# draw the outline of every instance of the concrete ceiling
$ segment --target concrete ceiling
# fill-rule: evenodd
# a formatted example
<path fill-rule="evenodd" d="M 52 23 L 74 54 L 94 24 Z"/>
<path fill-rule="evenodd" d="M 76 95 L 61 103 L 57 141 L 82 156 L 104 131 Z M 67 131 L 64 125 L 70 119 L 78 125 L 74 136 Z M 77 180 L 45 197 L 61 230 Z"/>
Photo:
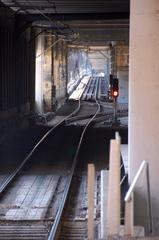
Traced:
<path fill-rule="evenodd" d="M 63 26 L 69 26 L 69 28 L 80 35 L 80 44 L 83 43 L 91 45 L 102 45 L 109 41 L 122 41 L 120 40 L 128 41 L 129 29 L 129 0 L 25 0 L 0 0 L 2 2 L 16 12 L 17 18 L 35 25 L 37 23 L 46 27 L 49 24 L 53 24 L 52 29 L 61 28 L 64 32 Z M 60 27 L 59 22 L 63 24 Z M 55 26 L 58 21 L 58 26 Z"/>
<path fill-rule="evenodd" d="M 129 0 L 25 0 L 1 0 L 1 2 L 2 2 L 10 7 L 15 11 L 19 11 L 19 13 L 30 14 L 40 14 L 40 12 L 44 14 L 46 14 L 50 13 L 54 14 L 58 13 L 58 14 L 79 13 L 85 14 L 90 13 L 111 13 L 116 12 L 121 13 L 128 12 L 129 10 Z"/>

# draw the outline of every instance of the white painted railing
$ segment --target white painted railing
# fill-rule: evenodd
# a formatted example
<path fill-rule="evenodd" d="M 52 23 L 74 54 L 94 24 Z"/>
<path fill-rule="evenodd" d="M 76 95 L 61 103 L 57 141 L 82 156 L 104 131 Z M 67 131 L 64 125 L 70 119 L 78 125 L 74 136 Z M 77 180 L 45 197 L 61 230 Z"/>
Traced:
<path fill-rule="evenodd" d="M 124 201 L 125 199 L 125 235 L 128 235 L 133 236 L 134 232 L 134 222 L 133 209 L 134 205 L 133 196 L 134 190 L 137 182 L 144 170 L 146 170 L 146 174 L 147 192 L 147 208 L 149 227 L 149 232 L 152 233 L 153 226 L 152 221 L 151 201 L 150 189 L 149 172 L 149 167 L 148 162 L 144 161 L 143 161 L 140 166 L 132 182 L 126 195 Z"/>

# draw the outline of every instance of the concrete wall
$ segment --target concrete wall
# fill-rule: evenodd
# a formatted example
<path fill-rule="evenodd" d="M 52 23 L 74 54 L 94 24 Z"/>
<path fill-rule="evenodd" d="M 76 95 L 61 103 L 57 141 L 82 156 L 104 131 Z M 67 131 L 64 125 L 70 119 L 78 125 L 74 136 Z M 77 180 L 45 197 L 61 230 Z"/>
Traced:
<path fill-rule="evenodd" d="M 119 94 L 118 101 L 119 103 L 128 104 L 128 70 L 122 71 L 119 70 L 117 73 L 117 76 L 119 80 Z"/>
<path fill-rule="evenodd" d="M 39 113 L 42 113 L 44 109 L 44 99 L 43 89 L 44 89 L 43 85 L 44 75 L 44 61 L 45 57 L 44 52 L 44 36 L 39 35 L 36 39 L 36 54 L 35 59 L 36 63 L 35 72 L 36 79 L 35 84 L 35 111 Z M 39 31 L 35 33 L 38 35 L 40 30 Z"/>
<path fill-rule="evenodd" d="M 52 44 L 52 37 L 50 36 L 49 38 L 49 35 L 46 39 L 45 37 L 44 48 L 45 49 L 49 48 L 47 52 L 45 54 L 44 66 L 43 79 L 43 90 L 44 110 L 47 112 L 52 110 L 52 49 L 48 47 Z"/>
<path fill-rule="evenodd" d="M 129 114 L 129 160 L 130 180 L 132 180 L 138 169 L 142 161 L 145 160 L 149 163 L 150 175 L 150 182 L 152 202 L 152 211 L 154 230 L 154 234 L 159 236 L 159 192 L 158 190 L 159 168 L 159 103 L 158 96 L 159 98 L 159 20 L 159 0 L 132 0 L 131 3 L 130 32 L 130 60 L 129 91 L 130 95 Z M 135 203 L 135 223 L 143 225 L 148 229 L 147 206 L 147 191 L 145 174 L 143 174 L 136 188 Z"/>
<path fill-rule="evenodd" d="M 32 31 L 30 27 L 24 31 L 19 27 L 24 24 L 16 21 L 14 12 L 6 7 L 0 7 L 0 37 L 1 49 L 0 60 L 1 64 L 0 73 L 1 76 L 0 81 L 0 120 L 7 119 L 15 116 L 18 114 L 22 114 L 30 112 L 30 107 L 32 107 L 31 101 L 32 95 L 30 91 L 30 86 L 33 81 L 34 76 L 30 70 L 34 68 L 34 63 L 32 60 L 32 53 L 34 53 L 34 44 L 29 44 L 30 38 L 31 40 Z"/>
<path fill-rule="evenodd" d="M 36 40 L 36 111 L 42 113 L 53 111 L 63 104 L 67 94 L 66 88 L 67 84 L 67 76 L 66 72 L 67 72 L 66 62 L 67 54 L 66 43 L 61 39 L 51 35 L 47 34 L 47 36 L 44 34 L 40 34 Z"/>
<path fill-rule="evenodd" d="M 93 52 L 93 50 L 88 53 L 88 56 L 92 66 L 92 73 L 95 74 L 102 73 L 106 75 L 109 75 L 109 62 L 110 58 L 109 57 L 109 53 L 107 49 L 105 50 L 100 49 L 98 50 L 94 50 Z"/>
<path fill-rule="evenodd" d="M 119 93 L 118 102 L 121 103 L 128 104 L 128 90 L 129 80 L 128 76 L 129 66 L 129 48 L 127 44 L 126 46 L 124 42 L 117 42 L 115 46 L 112 47 L 111 52 L 111 73 L 119 78 Z"/>
<path fill-rule="evenodd" d="M 67 89 L 66 91 L 67 85 L 67 75 L 66 73 L 67 69 L 66 65 L 67 53 L 66 43 L 64 41 L 60 41 L 54 46 L 53 51 L 53 59 L 52 57 L 53 65 L 53 82 L 55 93 L 54 97 L 55 97 L 54 103 L 52 104 L 57 105 L 58 105 L 58 107 L 62 104 L 65 99 L 67 94 Z M 58 41 L 58 39 L 54 40 L 57 41 Z"/>

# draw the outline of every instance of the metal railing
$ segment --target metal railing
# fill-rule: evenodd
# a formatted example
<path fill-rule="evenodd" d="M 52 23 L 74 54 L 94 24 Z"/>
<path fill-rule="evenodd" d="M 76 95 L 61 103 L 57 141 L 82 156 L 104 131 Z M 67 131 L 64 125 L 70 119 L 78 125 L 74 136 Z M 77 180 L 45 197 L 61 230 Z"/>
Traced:
<path fill-rule="evenodd" d="M 140 166 L 133 180 L 125 197 L 125 205 L 126 203 L 125 212 L 125 233 L 128 235 L 133 235 L 133 215 L 134 214 L 130 212 L 133 211 L 133 194 L 135 186 L 143 171 L 146 170 L 146 174 L 147 192 L 147 209 L 148 219 L 149 233 L 152 233 L 153 231 L 152 211 L 151 200 L 150 188 L 149 171 L 149 167 L 148 162 L 144 161 L 143 161 Z"/>

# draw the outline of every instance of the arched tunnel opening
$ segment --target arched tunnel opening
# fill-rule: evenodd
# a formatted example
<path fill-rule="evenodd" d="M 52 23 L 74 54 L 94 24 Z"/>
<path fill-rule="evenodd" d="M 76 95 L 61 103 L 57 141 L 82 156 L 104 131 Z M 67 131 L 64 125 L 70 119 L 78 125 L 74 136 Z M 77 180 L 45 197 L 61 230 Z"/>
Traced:
<path fill-rule="evenodd" d="M 111 74 L 112 75 L 119 79 L 119 93 L 118 102 L 128 107 L 128 60 L 129 52 L 127 43 L 123 41 L 108 41 L 103 45 L 100 46 L 96 45 L 93 46 L 87 45 L 80 46 L 79 43 L 72 45 L 70 43 L 66 45 L 63 39 L 55 39 L 54 35 L 42 33 L 38 36 L 36 48 L 36 75 L 35 93 L 36 111 L 43 113 L 55 110 L 61 106 L 66 98 L 70 96 L 77 87 L 82 81 L 88 81 L 87 77 L 102 77 L 106 80 L 103 85 L 103 96 L 107 102 L 108 98 L 110 81 Z"/>

